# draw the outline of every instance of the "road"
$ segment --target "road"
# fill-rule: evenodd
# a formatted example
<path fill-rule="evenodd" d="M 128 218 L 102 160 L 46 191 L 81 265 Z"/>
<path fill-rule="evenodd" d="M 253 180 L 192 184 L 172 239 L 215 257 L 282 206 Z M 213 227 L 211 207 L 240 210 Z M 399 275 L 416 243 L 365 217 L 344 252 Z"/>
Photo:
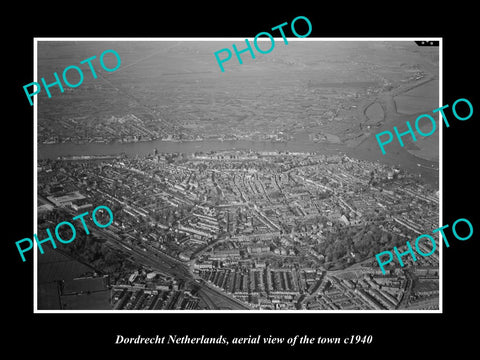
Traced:
<path fill-rule="evenodd" d="M 406 288 L 398 305 L 397 304 L 397 309 L 406 309 L 408 304 L 408 301 L 410 297 L 414 281 L 413 277 L 409 271 L 405 269 L 404 272 L 406 276 L 407 284 Z"/>

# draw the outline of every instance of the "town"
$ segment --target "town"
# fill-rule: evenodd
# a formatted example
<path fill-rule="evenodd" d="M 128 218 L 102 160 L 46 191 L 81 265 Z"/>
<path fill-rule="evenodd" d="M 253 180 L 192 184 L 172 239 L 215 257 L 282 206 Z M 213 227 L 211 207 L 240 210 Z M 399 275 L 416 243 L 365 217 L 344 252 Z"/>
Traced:
<path fill-rule="evenodd" d="M 158 153 L 133 157 L 121 156 L 110 159 L 42 160 L 38 161 L 38 232 L 99 203 L 109 206 L 115 217 L 108 229 L 92 229 L 92 236 L 78 235 L 72 244 L 58 244 L 60 252 L 91 267 L 90 279 L 101 278 L 108 308 L 118 310 L 188 310 L 211 309 L 254 310 L 355 310 L 439 309 L 439 260 L 437 252 L 400 267 L 392 262 L 383 275 L 375 258 L 376 253 L 399 246 L 426 229 L 438 227 L 439 202 L 437 189 L 422 181 L 421 177 L 390 165 L 354 159 L 344 155 L 326 155 L 314 153 L 268 152 L 231 150 L 190 153 Z M 70 294 L 86 294 L 86 290 L 78 290 Z M 60 287 L 61 296 L 66 287 Z"/>

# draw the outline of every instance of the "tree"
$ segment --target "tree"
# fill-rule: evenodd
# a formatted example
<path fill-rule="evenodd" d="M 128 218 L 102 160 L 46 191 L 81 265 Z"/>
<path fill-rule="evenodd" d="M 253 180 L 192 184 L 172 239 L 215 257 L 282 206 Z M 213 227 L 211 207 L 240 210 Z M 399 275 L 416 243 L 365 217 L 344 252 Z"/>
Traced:
<path fill-rule="evenodd" d="M 110 265 L 109 266 L 113 265 L 117 265 L 121 260 L 116 253 L 117 252 L 112 251 L 108 251 L 105 256 L 104 260 L 106 265 Z"/>

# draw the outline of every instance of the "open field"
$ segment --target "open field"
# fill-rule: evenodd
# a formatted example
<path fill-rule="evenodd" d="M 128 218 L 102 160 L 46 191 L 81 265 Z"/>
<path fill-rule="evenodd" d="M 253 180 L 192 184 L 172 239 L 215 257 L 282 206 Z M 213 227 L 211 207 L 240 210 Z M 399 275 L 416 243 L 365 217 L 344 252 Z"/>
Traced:
<path fill-rule="evenodd" d="M 439 84 L 438 80 L 433 80 L 395 97 L 395 101 L 397 108 L 397 112 L 404 114 L 429 113 L 430 114 L 432 110 L 439 107 Z"/>
<path fill-rule="evenodd" d="M 384 120 L 385 116 L 385 114 L 382 107 L 379 103 L 375 102 L 367 107 L 365 114 L 370 121 L 372 123 L 376 123 Z"/>
<path fill-rule="evenodd" d="M 232 43 L 227 41 L 188 41 L 114 42 L 39 42 L 39 74 L 49 80 L 54 71 L 61 73 L 67 65 L 79 65 L 85 73 L 84 83 L 76 89 L 67 88 L 62 95 L 56 86 L 52 88 L 53 97 L 49 100 L 44 92 L 40 93 L 39 122 L 39 142 L 109 141 L 164 138 L 185 139 L 233 138 L 255 140 L 275 139 L 290 140 L 294 134 L 323 132 L 339 137 L 342 142 L 362 136 L 361 124 L 381 121 L 386 114 L 375 104 L 367 108 L 367 119 L 357 111 L 363 104 L 375 102 L 382 94 L 414 81 L 418 77 L 439 70 L 434 58 L 436 49 L 419 49 L 413 42 L 370 42 L 290 41 L 288 45 L 278 41 L 270 54 L 258 54 L 254 60 L 247 53 L 242 56 L 244 62 L 241 66 L 235 58 L 224 64 L 226 71 L 221 72 L 212 53 L 220 49 L 230 47 Z M 427 108 L 439 92 L 431 85 L 425 85 L 404 94 L 398 94 L 394 100 L 403 111 L 414 111 L 428 100 Z M 100 54 L 107 49 L 114 49 L 120 54 L 122 61 L 120 68 L 112 73 L 106 72 L 95 62 L 98 79 L 92 79 L 88 64 L 80 65 L 81 60 Z M 242 42 L 236 41 L 237 47 L 243 48 Z"/>

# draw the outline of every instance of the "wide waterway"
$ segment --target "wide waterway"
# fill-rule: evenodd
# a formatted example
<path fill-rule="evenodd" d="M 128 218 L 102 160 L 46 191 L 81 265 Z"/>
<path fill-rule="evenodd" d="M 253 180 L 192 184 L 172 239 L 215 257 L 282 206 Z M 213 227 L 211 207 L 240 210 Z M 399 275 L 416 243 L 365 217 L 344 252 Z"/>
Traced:
<path fill-rule="evenodd" d="M 152 154 L 156 150 L 161 153 L 187 153 L 232 150 L 249 150 L 267 152 L 313 152 L 328 155 L 345 154 L 353 158 L 371 161 L 379 161 L 390 165 L 394 165 L 418 174 L 422 174 L 425 181 L 434 184 L 438 184 L 438 164 L 433 162 L 417 158 L 405 152 L 402 156 L 382 156 L 377 149 L 368 149 L 350 148 L 342 144 L 318 143 L 309 140 L 307 136 L 296 137 L 293 141 L 281 142 L 238 140 L 222 141 L 218 140 L 177 142 L 157 140 L 144 142 L 128 143 L 99 143 L 77 144 L 70 143 L 52 144 L 39 144 L 38 149 L 38 159 L 56 159 L 60 156 L 83 155 L 117 155 L 124 154 L 131 156 Z"/>

